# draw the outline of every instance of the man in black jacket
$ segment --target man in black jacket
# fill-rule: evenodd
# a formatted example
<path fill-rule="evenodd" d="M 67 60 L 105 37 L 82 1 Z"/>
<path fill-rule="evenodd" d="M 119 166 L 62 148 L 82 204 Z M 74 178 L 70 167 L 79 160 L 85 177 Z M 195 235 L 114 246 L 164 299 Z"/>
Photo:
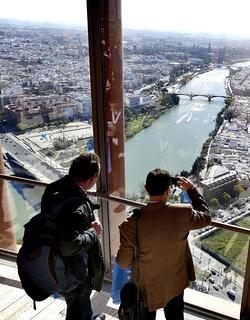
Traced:
<path fill-rule="evenodd" d="M 93 312 L 91 307 L 90 296 L 92 289 L 100 291 L 101 289 L 104 273 L 104 266 L 101 248 L 99 238 L 102 232 L 102 227 L 99 221 L 95 216 L 93 212 L 96 206 L 87 196 L 86 191 L 92 188 L 96 182 L 100 171 L 100 161 L 98 156 L 94 153 L 84 153 L 74 159 L 70 167 L 68 175 L 52 183 L 47 186 L 43 195 L 41 205 L 41 212 L 45 211 L 52 207 L 59 201 L 68 198 L 69 200 L 56 217 L 56 222 L 58 235 L 58 239 L 56 248 L 55 273 L 59 286 L 63 289 L 60 293 L 64 296 L 67 306 L 67 311 L 66 320 L 79 320 L 106 319 L 104 314 L 93 316 Z"/>

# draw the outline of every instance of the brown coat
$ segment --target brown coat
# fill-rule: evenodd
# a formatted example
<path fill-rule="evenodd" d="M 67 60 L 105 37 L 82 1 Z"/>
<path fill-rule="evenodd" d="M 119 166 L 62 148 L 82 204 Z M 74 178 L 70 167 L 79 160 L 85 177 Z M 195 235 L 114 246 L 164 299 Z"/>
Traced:
<path fill-rule="evenodd" d="M 141 213 L 138 221 L 139 261 L 140 283 L 141 292 L 145 303 L 151 311 L 164 307 L 173 298 L 178 295 L 189 285 L 189 281 L 195 280 L 194 268 L 192 258 L 187 239 L 190 230 L 201 228 L 207 226 L 211 220 L 207 204 L 196 188 L 192 188 L 188 193 L 192 201 L 193 207 L 188 204 L 169 204 L 163 203 L 149 204 L 141 209 Z M 135 235 L 136 227 L 136 221 L 134 217 L 130 217 L 120 225 L 120 247 L 117 254 L 117 260 L 120 267 L 126 268 L 133 265 L 134 255 L 134 248 L 136 244 L 136 239 Z M 135 277 L 135 270 L 132 275 Z"/>

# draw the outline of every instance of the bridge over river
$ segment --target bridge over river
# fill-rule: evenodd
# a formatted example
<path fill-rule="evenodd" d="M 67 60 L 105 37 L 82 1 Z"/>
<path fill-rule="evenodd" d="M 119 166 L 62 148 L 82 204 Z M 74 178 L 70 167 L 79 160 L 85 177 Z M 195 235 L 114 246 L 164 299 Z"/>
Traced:
<path fill-rule="evenodd" d="M 229 96 L 221 95 L 205 94 L 201 94 L 185 93 L 175 93 L 179 96 L 188 96 L 190 99 L 191 100 L 195 97 L 200 97 L 198 96 L 205 97 L 209 100 L 207 101 L 211 101 L 212 98 L 217 98 L 217 97 L 225 99 Z"/>

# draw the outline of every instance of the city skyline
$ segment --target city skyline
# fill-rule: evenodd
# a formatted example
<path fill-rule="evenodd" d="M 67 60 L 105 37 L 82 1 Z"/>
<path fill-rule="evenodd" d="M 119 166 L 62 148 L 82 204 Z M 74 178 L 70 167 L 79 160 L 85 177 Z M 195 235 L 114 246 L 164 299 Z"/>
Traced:
<path fill-rule="evenodd" d="M 211 0 L 207 6 L 202 6 L 198 0 L 168 2 L 164 0 L 155 0 L 153 6 L 151 1 L 135 0 L 127 0 L 122 2 L 123 29 L 134 29 L 158 31 L 197 32 L 204 32 L 220 34 L 230 34 L 235 35 L 250 36 L 250 30 L 248 20 L 248 13 L 250 6 L 248 0 L 239 0 L 236 6 L 229 5 L 225 0 Z M 74 0 L 70 1 L 62 0 L 57 0 L 51 1 L 47 0 L 41 1 L 21 0 L 9 0 L 8 2 L 4 2 L 1 7 L 0 18 L 9 19 L 58 23 L 76 25 L 87 25 L 86 2 L 83 0 Z M 140 16 L 137 12 L 141 12 Z"/>

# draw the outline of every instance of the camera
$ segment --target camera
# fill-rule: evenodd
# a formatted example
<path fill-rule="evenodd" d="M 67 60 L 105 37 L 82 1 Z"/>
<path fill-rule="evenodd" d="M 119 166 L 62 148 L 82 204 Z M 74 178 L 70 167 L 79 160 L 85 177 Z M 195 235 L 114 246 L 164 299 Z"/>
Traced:
<path fill-rule="evenodd" d="M 178 186 L 178 183 L 176 182 L 180 181 L 178 177 L 175 177 L 171 176 L 171 185 Z"/>
<path fill-rule="evenodd" d="M 91 204 L 91 208 L 93 211 L 96 210 L 100 209 L 100 205 L 97 203 L 92 202 Z"/>
<path fill-rule="evenodd" d="M 99 203 L 94 202 L 93 203 L 90 199 L 86 198 L 87 204 L 88 202 L 89 207 L 93 213 L 94 210 L 96 210 L 100 209 L 100 207 Z"/>

